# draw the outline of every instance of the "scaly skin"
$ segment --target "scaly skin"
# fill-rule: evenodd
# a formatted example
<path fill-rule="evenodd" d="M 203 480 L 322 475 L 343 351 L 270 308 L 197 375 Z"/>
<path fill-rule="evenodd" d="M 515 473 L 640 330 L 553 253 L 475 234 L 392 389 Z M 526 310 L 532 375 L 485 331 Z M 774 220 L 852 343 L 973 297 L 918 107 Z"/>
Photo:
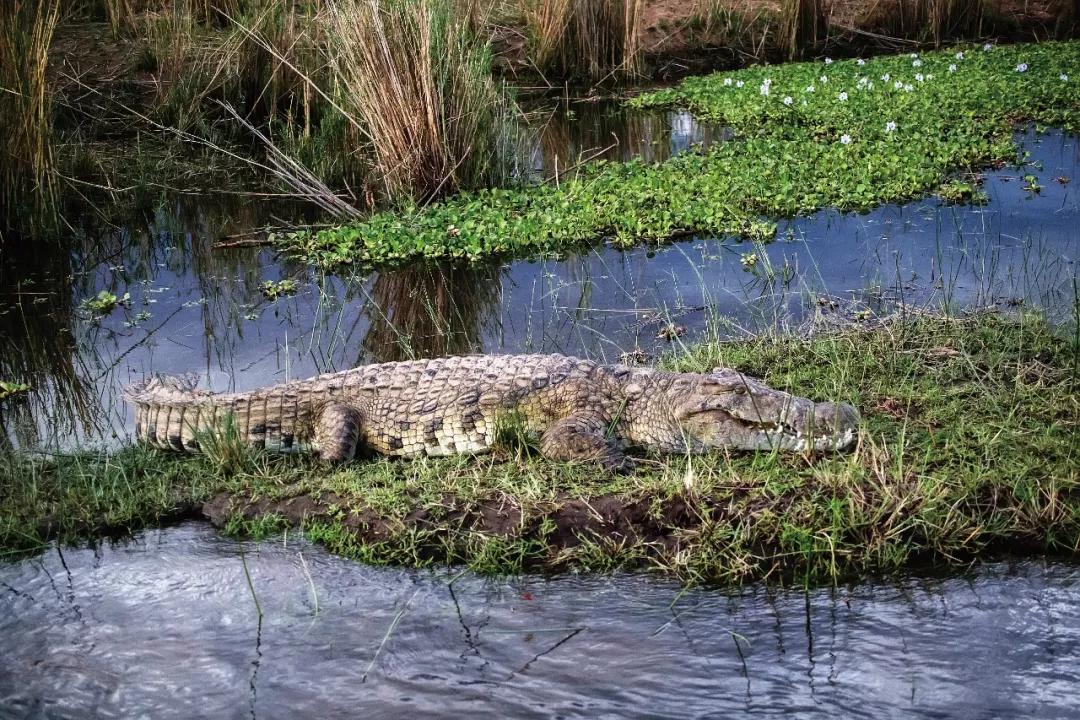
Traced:
<path fill-rule="evenodd" d="M 244 393 L 216 394 L 185 388 L 180 381 L 156 378 L 128 389 L 126 396 L 136 407 L 136 436 L 157 447 L 195 453 L 201 432 L 221 430 L 230 415 L 240 437 L 257 446 L 279 451 L 312 451 L 329 461 L 352 459 L 360 449 L 404 457 L 438 456 L 489 451 L 499 425 L 511 417 L 540 438 L 541 454 L 553 460 L 592 460 L 617 471 L 632 464 L 623 452 L 631 445 L 671 453 L 701 453 L 713 448 L 807 450 L 840 450 L 852 444 L 860 417 L 851 405 L 814 402 L 772 389 L 735 371 L 718 368 L 708 374 L 674 373 L 654 369 L 602 364 L 560 355 L 480 355 L 370 365 Z"/>

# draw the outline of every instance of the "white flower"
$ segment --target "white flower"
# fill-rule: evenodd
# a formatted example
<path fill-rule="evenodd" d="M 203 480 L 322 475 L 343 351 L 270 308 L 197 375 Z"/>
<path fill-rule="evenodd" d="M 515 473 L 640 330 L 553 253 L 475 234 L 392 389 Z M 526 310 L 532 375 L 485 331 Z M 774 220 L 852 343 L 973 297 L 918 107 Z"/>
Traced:
<path fill-rule="evenodd" d="M 914 86 L 910 84 L 906 84 L 903 88 L 905 92 L 911 92 L 914 90 Z"/>
<path fill-rule="evenodd" d="M 819 79 L 821 83 L 825 84 L 829 81 L 828 80 L 827 76 L 823 75 L 819 78 Z"/>
<path fill-rule="evenodd" d="M 1016 66 L 1015 71 L 1019 73 L 1023 73 L 1027 71 L 1028 67 L 1027 63 L 1021 63 Z"/>
<path fill-rule="evenodd" d="M 824 59 L 824 63 L 827 65 L 829 65 L 833 63 L 833 61 L 831 58 L 827 57 Z"/>
<path fill-rule="evenodd" d="M 868 78 L 864 76 L 859 78 L 857 85 L 860 87 L 866 87 L 870 85 L 870 82 Z"/>
<path fill-rule="evenodd" d="M 885 73 L 885 74 L 881 76 L 881 80 L 885 82 L 888 82 L 891 78 L 890 74 L 889 73 Z"/>
<path fill-rule="evenodd" d="M 806 93 L 811 93 L 815 92 L 815 85 L 811 85 L 806 88 Z"/>
<path fill-rule="evenodd" d="M 921 67 L 922 63 L 921 59 L 917 59 L 912 62 L 912 66 L 915 67 Z"/>
<path fill-rule="evenodd" d="M 963 51 L 961 51 L 956 53 L 955 58 L 958 60 L 963 60 L 965 56 Z"/>
<path fill-rule="evenodd" d="M 724 85 L 726 86 L 730 86 L 734 83 L 733 82 L 732 78 L 729 77 L 724 79 Z"/>
<path fill-rule="evenodd" d="M 989 52 L 993 49 L 993 45 L 991 43 L 987 43 L 982 47 L 983 52 Z"/>
<path fill-rule="evenodd" d="M 955 64 L 950 64 L 948 67 L 948 72 L 953 73 L 957 71 L 957 65 Z"/>
<path fill-rule="evenodd" d="M 782 101 L 784 105 L 789 106 L 791 106 L 793 102 L 793 98 L 790 96 L 785 96 Z"/>
<path fill-rule="evenodd" d="M 838 95 L 838 100 L 841 102 L 846 102 L 848 99 L 848 94 L 845 92 L 840 92 Z"/>
<path fill-rule="evenodd" d="M 745 82 L 741 80 L 737 80 L 739 81 L 736 81 L 736 86 L 737 88 L 741 88 L 744 86 Z"/>
<path fill-rule="evenodd" d="M 923 74 L 919 73 L 918 72 L 915 76 L 916 81 L 921 82 L 923 82 L 925 78 Z"/>
<path fill-rule="evenodd" d="M 913 52 L 913 53 L 910 54 L 910 57 L 914 59 L 914 58 L 918 58 L 918 53 Z"/>
<path fill-rule="evenodd" d="M 927 74 L 926 76 L 926 80 L 928 81 L 933 80 L 934 76 L 933 74 Z"/>
<path fill-rule="evenodd" d="M 856 64 L 863 67 L 866 63 L 865 59 L 859 58 L 858 58 L 856 62 L 858 63 Z"/>
<path fill-rule="evenodd" d="M 843 134 L 840 138 L 841 144 L 846 145 L 851 144 L 852 140 L 849 134 Z"/>
<path fill-rule="evenodd" d="M 1058 78 L 1062 81 L 1068 81 L 1069 78 L 1067 74 L 1063 73 Z"/>
<path fill-rule="evenodd" d="M 894 82 L 894 89 L 901 90 L 904 86 L 904 85 L 901 80 L 900 82 L 899 80 Z"/>
<path fill-rule="evenodd" d="M 763 83 L 759 89 L 760 94 L 764 96 L 768 96 L 770 92 L 770 87 L 768 83 Z"/>
<path fill-rule="evenodd" d="M 897 128 L 897 124 L 893 121 L 888 121 L 885 126 L 885 132 L 890 133 L 895 132 Z"/>

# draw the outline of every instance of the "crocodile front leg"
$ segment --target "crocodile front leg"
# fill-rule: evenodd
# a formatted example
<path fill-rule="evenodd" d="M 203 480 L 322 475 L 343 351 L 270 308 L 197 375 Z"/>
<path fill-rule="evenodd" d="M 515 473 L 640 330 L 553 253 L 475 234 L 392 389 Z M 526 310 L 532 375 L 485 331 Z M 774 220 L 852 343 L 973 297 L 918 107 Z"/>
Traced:
<path fill-rule="evenodd" d="M 581 414 L 573 414 L 554 423 L 543 433 L 540 443 L 541 454 L 548 459 L 560 461 L 582 461 L 597 462 L 605 469 L 614 472 L 623 472 L 631 470 L 634 466 L 634 460 L 626 456 L 615 440 L 608 436 L 606 423 L 600 418 L 593 415 Z"/>
<path fill-rule="evenodd" d="M 314 446 L 322 460 L 332 462 L 349 460 L 355 457 L 363 423 L 363 412 L 358 408 L 349 404 L 333 402 L 323 407 L 316 420 L 314 430 Z"/>

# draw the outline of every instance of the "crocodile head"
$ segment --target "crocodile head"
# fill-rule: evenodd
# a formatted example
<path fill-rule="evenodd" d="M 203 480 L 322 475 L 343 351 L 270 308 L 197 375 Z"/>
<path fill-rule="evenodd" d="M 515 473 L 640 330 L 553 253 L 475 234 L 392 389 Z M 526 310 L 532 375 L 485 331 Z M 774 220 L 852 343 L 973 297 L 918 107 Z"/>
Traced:
<path fill-rule="evenodd" d="M 676 421 L 693 449 L 722 448 L 753 450 L 840 450 L 849 446 L 858 434 L 859 414 L 851 405 L 840 403 L 819 403 L 770 388 L 761 382 L 730 369 L 715 368 L 712 373 L 705 375 L 676 407 Z"/>

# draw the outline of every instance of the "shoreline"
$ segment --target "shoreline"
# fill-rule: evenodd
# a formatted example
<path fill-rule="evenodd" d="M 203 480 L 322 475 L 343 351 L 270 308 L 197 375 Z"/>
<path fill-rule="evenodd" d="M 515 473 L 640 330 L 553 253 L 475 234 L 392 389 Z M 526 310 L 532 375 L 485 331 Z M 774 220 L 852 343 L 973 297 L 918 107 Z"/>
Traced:
<path fill-rule="evenodd" d="M 413 566 L 462 565 L 489 575 L 529 571 L 604 571 L 640 567 L 673 575 L 684 582 L 736 583 L 760 578 L 829 581 L 864 572 L 895 572 L 916 561 L 949 566 L 1001 546 L 1075 557 L 1080 555 L 1080 474 L 1075 437 L 1080 424 L 1076 339 L 1060 337 L 1038 317 L 981 314 L 966 318 L 923 317 L 844 329 L 806 338 L 793 336 L 697 346 L 663 364 L 690 372 L 721 363 L 763 378 L 773 386 L 824 399 L 853 401 L 865 417 L 857 449 L 846 454 L 712 454 L 687 458 L 644 455 L 639 471 L 623 476 L 606 475 L 592 466 L 551 463 L 535 457 L 527 444 L 500 447 L 494 455 L 406 461 L 380 459 L 327 468 L 308 460 L 227 447 L 213 456 L 186 457 L 134 447 L 100 455 L 76 454 L 47 460 L 7 455 L 0 470 L 0 553 L 9 558 L 41 550 L 50 539 L 62 544 L 118 535 L 203 514 L 228 533 L 259 538 L 293 527 L 337 553 L 370 563 Z"/>

